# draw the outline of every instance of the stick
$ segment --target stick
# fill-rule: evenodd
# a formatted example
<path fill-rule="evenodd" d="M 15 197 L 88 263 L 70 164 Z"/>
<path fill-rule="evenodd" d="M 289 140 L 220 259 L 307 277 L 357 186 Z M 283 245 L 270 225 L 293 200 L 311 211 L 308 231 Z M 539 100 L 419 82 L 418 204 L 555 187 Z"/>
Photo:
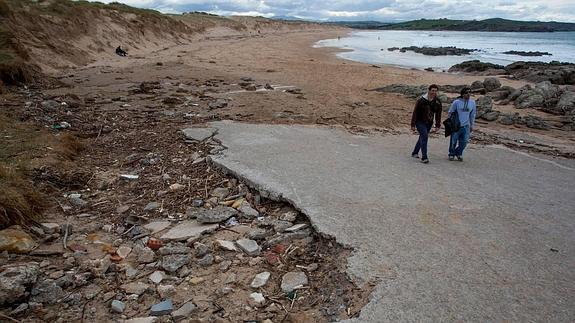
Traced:
<path fill-rule="evenodd" d="M 20 323 L 22 322 L 20 321 L 19 321 L 8 316 L 1 313 L 0 312 L 0 317 L 7 319 L 13 322 Z"/>
<path fill-rule="evenodd" d="M 63 246 L 66 251 L 67 248 L 67 241 L 69 228 L 69 224 L 65 224 L 64 227 L 64 233 L 63 242 Z"/>

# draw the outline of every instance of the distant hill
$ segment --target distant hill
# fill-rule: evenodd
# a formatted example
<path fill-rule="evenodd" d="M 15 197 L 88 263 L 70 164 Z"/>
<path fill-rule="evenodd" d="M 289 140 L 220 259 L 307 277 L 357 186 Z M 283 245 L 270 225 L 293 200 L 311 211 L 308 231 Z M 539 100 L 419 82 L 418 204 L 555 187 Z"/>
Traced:
<path fill-rule="evenodd" d="M 325 22 L 322 24 L 331 25 L 343 26 L 356 29 L 385 29 L 386 26 L 390 25 L 390 23 L 386 23 L 375 21 L 332 21 L 330 22 Z"/>
<path fill-rule="evenodd" d="M 388 24 L 372 29 L 403 30 L 436 30 L 459 31 L 478 31 L 501 32 L 547 32 L 570 31 L 575 31 L 575 23 L 551 22 L 527 21 L 517 21 L 498 18 L 493 18 L 479 21 L 440 19 L 423 19 L 393 24 Z"/>

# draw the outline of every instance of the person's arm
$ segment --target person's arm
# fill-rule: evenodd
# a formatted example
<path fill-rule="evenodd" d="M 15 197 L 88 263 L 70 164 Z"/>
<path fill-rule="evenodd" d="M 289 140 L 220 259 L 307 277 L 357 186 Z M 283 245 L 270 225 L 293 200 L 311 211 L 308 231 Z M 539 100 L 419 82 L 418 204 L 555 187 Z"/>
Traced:
<path fill-rule="evenodd" d="M 415 131 L 415 127 L 417 115 L 420 105 L 420 99 L 418 99 L 416 103 L 412 114 L 411 124 L 411 128 L 414 132 Z"/>
<path fill-rule="evenodd" d="M 469 117 L 470 119 L 470 131 L 472 131 L 474 127 L 475 120 L 476 114 L 476 106 L 475 101 Z"/>
<path fill-rule="evenodd" d="M 441 125 L 441 119 L 442 109 L 442 105 L 441 101 L 438 100 L 438 109 L 435 113 L 435 123 L 436 123 L 435 127 L 436 129 L 440 129 Z"/>

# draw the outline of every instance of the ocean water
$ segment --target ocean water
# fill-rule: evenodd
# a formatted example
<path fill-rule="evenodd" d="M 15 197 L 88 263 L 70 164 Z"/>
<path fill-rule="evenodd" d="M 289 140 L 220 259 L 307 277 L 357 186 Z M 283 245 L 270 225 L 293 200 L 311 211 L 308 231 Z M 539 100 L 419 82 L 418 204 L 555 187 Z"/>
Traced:
<path fill-rule="evenodd" d="M 501 32 L 471 32 L 449 31 L 357 31 L 348 35 L 344 35 L 339 39 L 332 39 L 322 40 L 316 43 L 314 47 L 335 47 L 351 50 L 337 54 L 341 58 L 373 64 L 381 64 L 392 65 L 401 67 L 422 69 L 430 67 L 437 71 L 446 70 L 458 63 L 469 60 L 478 60 L 502 65 L 506 65 L 518 61 L 540 61 L 544 62 L 557 61 L 575 63 L 575 32 L 533 33 Z M 397 51 L 390 52 L 386 48 L 395 47 L 407 47 L 407 46 L 430 47 L 437 47 L 454 46 L 459 48 L 474 49 L 479 50 L 469 55 L 457 56 L 428 56 L 408 51 L 404 53 Z M 552 56 L 531 57 L 505 54 L 502 53 L 509 50 L 550 52 Z"/>

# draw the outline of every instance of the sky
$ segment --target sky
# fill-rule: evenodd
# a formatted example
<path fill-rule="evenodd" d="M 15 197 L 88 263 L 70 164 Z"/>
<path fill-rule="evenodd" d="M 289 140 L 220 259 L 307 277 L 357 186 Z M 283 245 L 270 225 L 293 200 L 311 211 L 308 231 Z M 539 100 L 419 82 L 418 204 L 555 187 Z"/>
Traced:
<path fill-rule="evenodd" d="M 98 0 L 105 3 L 120 2 L 131 6 L 154 9 L 166 13 L 179 13 L 195 11 L 201 11 L 221 15 L 238 15 L 261 16 L 270 18 L 277 17 L 292 17 L 309 20 L 331 21 L 346 20 L 350 21 L 365 20 L 372 20 L 384 22 L 393 22 L 419 19 L 424 18 L 431 19 L 442 18 L 472 20 L 479 20 L 496 17 L 517 20 L 561 21 L 575 23 L 575 0 L 331 0 L 180 0 Z"/>

